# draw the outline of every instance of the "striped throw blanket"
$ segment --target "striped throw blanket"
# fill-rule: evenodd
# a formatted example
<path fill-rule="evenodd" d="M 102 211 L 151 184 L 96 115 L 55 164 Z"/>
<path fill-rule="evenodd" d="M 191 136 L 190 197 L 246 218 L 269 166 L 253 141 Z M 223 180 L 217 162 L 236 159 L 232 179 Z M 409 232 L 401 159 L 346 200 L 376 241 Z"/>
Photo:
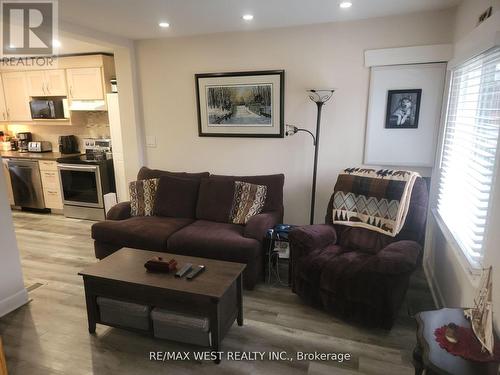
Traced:
<path fill-rule="evenodd" d="M 339 174 L 334 190 L 333 213 L 333 224 L 338 224 L 369 229 L 394 237 L 398 234 L 404 225 L 409 206 L 413 186 L 419 174 L 415 172 L 400 170 L 390 170 L 386 169 L 378 170 L 366 168 L 348 168 Z"/>

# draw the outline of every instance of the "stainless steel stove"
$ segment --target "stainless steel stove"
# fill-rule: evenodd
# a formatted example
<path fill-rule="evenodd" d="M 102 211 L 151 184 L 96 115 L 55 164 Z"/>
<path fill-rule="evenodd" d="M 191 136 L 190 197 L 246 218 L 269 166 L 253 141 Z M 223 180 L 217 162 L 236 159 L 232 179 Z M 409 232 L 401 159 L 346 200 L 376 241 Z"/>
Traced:
<path fill-rule="evenodd" d="M 64 212 L 65 216 L 69 217 L 93 220 L 105 220 L 104 197 L 105 194 L 116 191 L 115 186 L 113 163 L 111 155 L 111 140 L 107 139 L 84 139 L 84 146 L 85 154 L 78 156 L 68 157 L 64 157 L 57 160 L 64 206 Z"/>

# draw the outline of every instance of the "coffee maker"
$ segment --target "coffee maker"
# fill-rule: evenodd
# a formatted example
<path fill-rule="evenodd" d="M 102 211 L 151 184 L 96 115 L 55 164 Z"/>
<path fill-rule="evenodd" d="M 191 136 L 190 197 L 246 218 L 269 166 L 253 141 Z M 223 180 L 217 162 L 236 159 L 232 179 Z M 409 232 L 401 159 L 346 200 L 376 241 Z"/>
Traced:
<path fill-rule="evenodd" d="M 17 134 L 19 152 L 29 152 L 28 148 L 29 142 L 33 141 L 32 140 L 32 133 L 30 132 L 22 132 Z"/>
<path fill-rule="evenodd" d="M 66 136 L 60 136 L 59 139 L 59 152 L 62 154 L 71 154 L 78 153 L 78 143 L 77 138 L 73 135 L 70 135 Z"/>

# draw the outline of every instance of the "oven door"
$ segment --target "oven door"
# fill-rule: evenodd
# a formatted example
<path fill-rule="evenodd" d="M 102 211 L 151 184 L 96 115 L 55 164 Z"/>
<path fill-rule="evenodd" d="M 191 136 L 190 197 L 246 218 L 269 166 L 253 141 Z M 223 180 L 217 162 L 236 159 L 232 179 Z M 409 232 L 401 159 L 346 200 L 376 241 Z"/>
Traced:
<path fill-rule="evenodd" d="M 103 201 L 101 179 L 99 166 L 95 165 L 60 164 L 58 164 L 63 202 L 68 205 L 88 207 L 103 208 Z"/>

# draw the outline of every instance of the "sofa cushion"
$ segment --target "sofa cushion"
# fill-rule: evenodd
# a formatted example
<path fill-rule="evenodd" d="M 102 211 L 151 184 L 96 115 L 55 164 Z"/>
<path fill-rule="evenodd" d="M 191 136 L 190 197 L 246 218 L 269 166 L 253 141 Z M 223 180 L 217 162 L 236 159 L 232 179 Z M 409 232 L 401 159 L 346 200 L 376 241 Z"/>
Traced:
<path fill-rule="evenodd" d="M 249 259 L 255 259 L 260 257 L 261 247 L 259 241 L 249 238 L 243 236 L 244 227 L 239 225 L 226 223 L 218 223 L 210 221 L 198 220 L 192 224 L 180 230 L 172 235 L 168 240 L 168 247 L 170 251 L 183 255 L 202 257 L 236 262 L 247 263 Z"/>
<path fill-rule="evenodd" d="M 188 218 L 195 218 L 199 187 L 200 183 L 199 180 L 180 178 L 168 176 L 164 176 L 159 178 L 159 184 L 156 196 L 155 211 L 155 215 L 167 217 Z"/>
<path fill-rule="evenodd" d="M 234 181 L 226 179 L 219 179 L 205 178 L 201 180 L 196 211 L 196 219 L 213 221 L 223 223 L 228 223 L 229 221 L 234 195 Z"/>
<path fill-rule="evenodd" d="M 138 180 L 141 180 L 155 178 L 159 178 L 163 176 L 168 176 L 182 178 L 187 178 L 200 180 L 201 178 L 205 178 L 209 176 L 209 172 L 194 173 L 180 172 L 176 172 L 164 171 L 155 169 L 151 169 L 147 167 L 143 166 L 139 171 L 137 177 Z"/>
<path fill-rule="evenodd" d="M 210 175 L 210 180 L 224 180 L 233 182 L 237 181 L 241 181 L 259 185 L 263 185 L 267 186 L 267 191 L 266 202 L 264 206 L 263 212 L 274 211 L 283 212 L 283 198 L 284 174 L 275 174 L 273 175 L 243 176 L 232 176 Z"/>
<path fill-rule="evenodd" d="M 131 206 L 131 216 L 154 216 L 154 208 L 156 200 L 156 196 L 159 180 L 160 179 L 155 178 L 151 179 L 134 181 L 129 184 L 129 190 Z"/>
<path fill-rule="evenodd" d="M 179 218 L 172 218 L 152 216 L 150 217 L 133 217 L 125 220 L 115 221 L 109 220 L 96 223 L 92 227 L 92 238 L 98 241 L 121 246 L 150 250 L 167 250 L 167 239 L 175 232 L 193 222 L 193 219 Z"/>
<path fill-rule="evenodd" d="M 258 185 L 240 181 L 236 181 L 234 188 L 235 189 L 230 217 L 230 222 L 237 224 L 246 224 L 251 217 L 261 213 L 266 201 L 267 186 L 263 185 Z"/>

